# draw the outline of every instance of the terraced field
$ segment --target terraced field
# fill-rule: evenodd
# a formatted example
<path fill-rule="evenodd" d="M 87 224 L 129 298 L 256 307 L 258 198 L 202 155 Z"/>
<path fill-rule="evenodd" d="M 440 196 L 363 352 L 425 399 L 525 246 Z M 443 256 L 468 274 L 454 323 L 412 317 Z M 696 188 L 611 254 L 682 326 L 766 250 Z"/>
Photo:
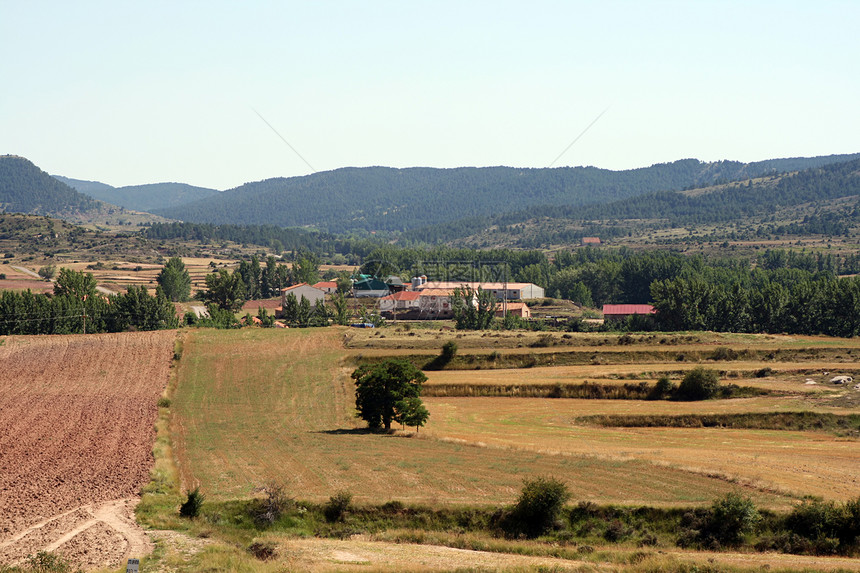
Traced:
<path fill-rule="evenodd" d="M 672 465 L 673 460 L 625 455 L 594 455 L 601 443 L 576 449 L 568 426 L 557 421 L 573 416 L 581 401 L 488 399 L 427 399 L 433 415 L 425 431 L 385 435 L 366 433 L 352 414 L 351 359 L 341 345 L 346 329 L 333 329 L 310 331 L 199 331 L 190 333 L 179 371 L 180 382 L 175 399 L 177 419 L 184 439 L 182 458 L 186 485 L 199 484 L 214 497 L 246 496 L 269 479 L 288 475 L 292 488 L 306 498 L 320 501 L 344 487 L 364 501 L 382 502 L 393 500 L 450 504 L 511 502 L 525 476 L 554 475 L 565 478 L 580 498 L 614 503 L 703 504 L 739 485 L 709 471 L 691 471 L 687 464 Z M 793 497 L 748 479 L 740 485 L 766 506 L 785 507 Z M 604 433 L 602 440 L 612 441 L 613 432 L 589 428 L 586 433 Z"/>

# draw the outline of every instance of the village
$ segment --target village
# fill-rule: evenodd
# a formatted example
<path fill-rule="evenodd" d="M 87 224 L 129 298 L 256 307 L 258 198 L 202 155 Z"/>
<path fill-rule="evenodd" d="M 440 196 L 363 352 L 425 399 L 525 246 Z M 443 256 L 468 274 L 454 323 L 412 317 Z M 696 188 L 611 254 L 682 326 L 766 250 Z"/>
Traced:
<path fill-rule="evenodd" d="M 442 281 L 429 281 L 426 275 L 413 277 L 409 284 L 403 283 L 399 277 L 391 276 L 383 280 L 362 274 L 353 283 L 349 296 L 355 299 L 376 300 L 376 309 L 383 318 L 399 320 L 448 320 L 454 317 L 452 301 L 456 289 L 468 289 L 473 293 L 472 304 L 477 305 L 475 294 L 480 290 L 492 293 L 497 301 L 496 317 L 514 316 L 523 319 L 532 319 L 533 313 L 528 303 L 546 298 L 544 288 L 532 283 L 514 282 Z M 272 301 L 247 301 L 242 309 L 250 312 L 267 302 L 269 310 L 274 311 L 276 318 L 281 318 L 288 296 L 293 295 L 297 301 L 306 298 L 312 308 L 319 304 L 324 304 L 327 296 L 331 297 L 337 293 L 338 286 L 336 281 L 321 281 L 312 285 L 302 283 L 281 289 L 280 306 L 273 306 Z M 603 308 L 603 319 L 593 319 L 600 323 L 607 321 L 622 321 L 633 315 L 650 316 L 656 312 L 651 304 L 605 304 Z"/>

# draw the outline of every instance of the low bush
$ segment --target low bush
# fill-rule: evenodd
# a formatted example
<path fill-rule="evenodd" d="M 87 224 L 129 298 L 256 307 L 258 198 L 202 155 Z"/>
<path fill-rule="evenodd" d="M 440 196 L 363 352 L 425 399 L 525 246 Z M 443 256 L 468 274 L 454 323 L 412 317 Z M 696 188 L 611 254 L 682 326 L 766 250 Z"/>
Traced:
<path fill-rule="evenodd" d="M 328 503 L 324 506 L 323 511 L 324 516 L 327 522 L 332 523 L 342 521 L 351 504 L 352 499 L 352 495 L 349 491 L 342 490 L 331 496 Z"/>
<path fill-rule="evenodd" d="M 536 537 L 547 533 L 555 526 L 564 505 L 571 496 L 566 484 L 554 478 L 539 477 L 533 480 L 525 480 L 522 491 L 515 506 L 503 521 L 502 528 L 510 534 L 522 534 L 528 537 Z"/>
<path fill-rule="evenodd" d="M 275 558 L 277 555 L 274 543 L 270 542 L 262 542 L 258 541 L 252 543 L 247 550 L 257 559 L 263 561 L 267 561 Z"/>
<path fill-rule="evenodd" d="M 648 395 L 648 399 L 655 400 L 664 399 L 669 396 L 675 391 L 676 387 L 667 376 L 661 376 Z"/>
<path fill-rule="evenodd" d="M 720 388 L 718 375 L 716 371 L 698 367 L 686 373 L 675 394 L 675 398 L 679 400 L 690 401 L 705 400 L 716 396 Z"/>
<path fill-rule="evenodd" d="M 188 493 L 186 501 L 181 504 L 179 512 L 181 517 L 194 518 L 198 516 L 202 507 L 205 497 L 204 495 L 199 492 L 199 487 Z"/>
<path fill-rule="evenodd" d="M 256 490 L 264 493 L 263 497 L 258 499 L 251 505 L 250 510 L 251 516 L 258 525 L 265 527 L 274 523 L 294 504 L 294 500 L 286 494 L 284 485 L 274 481 L 271 481 Z"/>

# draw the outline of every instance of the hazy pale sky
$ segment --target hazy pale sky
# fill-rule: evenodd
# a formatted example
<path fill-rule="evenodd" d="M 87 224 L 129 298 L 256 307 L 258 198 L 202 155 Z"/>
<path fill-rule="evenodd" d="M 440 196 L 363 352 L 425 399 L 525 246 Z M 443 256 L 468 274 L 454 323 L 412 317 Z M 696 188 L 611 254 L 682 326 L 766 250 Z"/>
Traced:
<path fill-rule="evenodd" d="M 623 169 L 686 158 L 750 160 L 860 152 L 860 1 L 528 1 L 233 1 L 0 1 L 0 154 L 21 154 L 49 173 L 122 185 L 175 181 L 222 189 L 265 178 L 308 174 L 312 170 L 256 115 L 260 113 L 318 172 L 347 166 L 444 167 L 501 165 L 546 168 L 602 111 L 609 109 L 555 164 Z"/>

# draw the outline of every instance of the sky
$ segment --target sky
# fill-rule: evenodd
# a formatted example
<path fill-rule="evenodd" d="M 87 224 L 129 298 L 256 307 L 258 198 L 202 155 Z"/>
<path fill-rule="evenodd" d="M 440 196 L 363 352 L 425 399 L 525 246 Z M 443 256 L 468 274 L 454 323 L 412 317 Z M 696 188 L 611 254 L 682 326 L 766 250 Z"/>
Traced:
<path fill-rule="evenodd" d="M 860 1 L 618 1 L 333 1 L 106 1 L 0 0 L 0 154 L 21 155 L 49 173 L 119 186 L 174 181 L 222 190 L 273 177 L 289 177 L 346 167 L 581 166 L 626 170 L 681 159 L 758 161 L 773 158 L 860 152 L 860 33 Z"/>

